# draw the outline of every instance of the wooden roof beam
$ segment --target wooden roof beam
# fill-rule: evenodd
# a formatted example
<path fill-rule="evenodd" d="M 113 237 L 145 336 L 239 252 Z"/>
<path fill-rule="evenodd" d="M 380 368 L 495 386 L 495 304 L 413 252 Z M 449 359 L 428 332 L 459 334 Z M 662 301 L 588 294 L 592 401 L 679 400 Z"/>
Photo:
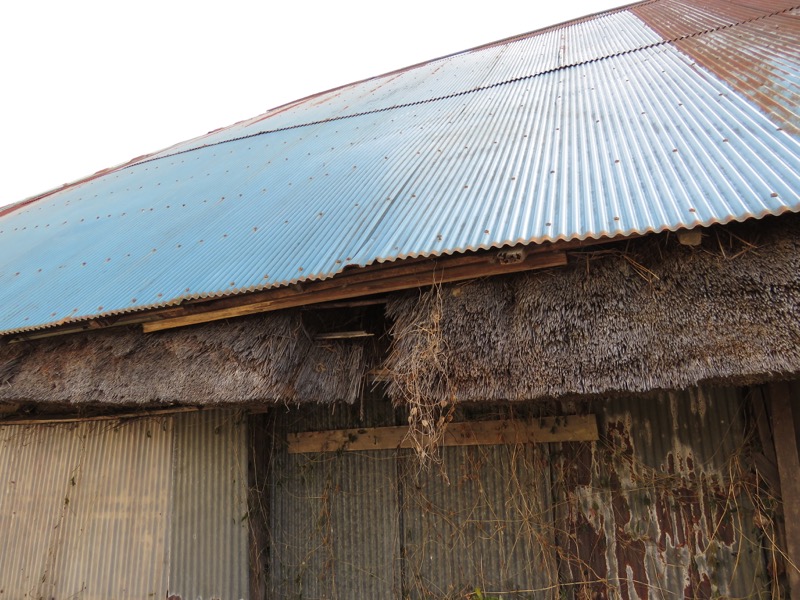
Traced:
<path fill-rule="evenodd" d="M 484 277 L 567 265 L 566 252 L 530 253 L 517 262 L 491 262 L 485 257 L 459 257 L 449 260 L 441 260 L 430 263 L 419 263 L 366 273 L 359 271 L 351 275 L 346 274 L 323 281 L 306 283 L 300 290 L 294 287 L 276 289 L 224 301 L 227 306 L 221 307 L 212 302 L 202 306 L 184 308 L 186 314 L 143 323 L 143 331 L 147 333 L 265 312 L 308 305 L 423 287 Z"/>

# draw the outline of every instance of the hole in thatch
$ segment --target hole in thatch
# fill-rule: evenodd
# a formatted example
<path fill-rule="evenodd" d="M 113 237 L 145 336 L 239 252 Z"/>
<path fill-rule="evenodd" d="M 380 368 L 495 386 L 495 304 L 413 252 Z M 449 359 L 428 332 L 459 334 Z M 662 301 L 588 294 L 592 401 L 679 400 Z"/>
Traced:
<path fill-rule="evenodd" d="M 301 311 L 301 323 L 304 331 L 308 338 L 316 342 L 323 343 L 329 340 L 344 340 L 374 337 L 383 335 L 385 331 L 382 303 L 362 305 L 362 303 L 341 303 L 332 307 L 309 307 Z"/>

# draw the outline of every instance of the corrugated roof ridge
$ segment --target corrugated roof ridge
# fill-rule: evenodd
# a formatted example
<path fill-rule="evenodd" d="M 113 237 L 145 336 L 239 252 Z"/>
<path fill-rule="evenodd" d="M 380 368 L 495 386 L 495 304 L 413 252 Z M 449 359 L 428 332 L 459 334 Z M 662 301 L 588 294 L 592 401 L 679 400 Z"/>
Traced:
<path fill-rule="evenodd" d="M 574 24 L 586 22 L 600 17 L 630 10 L 631 8 L 660 2 L 663 0 L 639 0 L 631 3 L 549 25 L 538 29 L 504 38 L 416 63 L 363 79 L 347 83 L 300 98 L 272 108 L 258 117 L 265 118 L 273 112 L 279 113 L 318 97 L 359 84 L 391 76 L 405 73 L 445 59 L 482 50 L 532 37 Z M 214 131 L 216 132 L 231 128 L 237 124 L 233 124 Z"/>
<path fill-rule="evenodd" d="M 662 40 L 657 42 L 588 59 L 541 70 L 530 74 L 431 98 L 408 103 L 398 104 L 314 121 L 310 121 L 272 129 L 268 129 L 183 150 L 173 153 L 150 157 L 135 163 L 139 165 L 229 143 L 290 130 L 333 122 L 445 100 L 469 94 L 476 93 L 557 72 L 661 46 L 688 39 L 711 34 L 800 9 L 799 5 L 747 19 Z M 647 0 L 636 5 L 660 2 L 662 0 Z M 529 34 L 524 34 L 507 40 L 523 39 Z M 479 48 L 489 47 L 501 43 L 496 42 Z M 585 19 L 576 19 L 567 23 L 579 22 Z M 297 104 L 302 101 L 297 101 L 290 104 Z M 608 13 L 597 13 L 601 16 Z M 553 26 L 546 30 L 557 27 Z"/>

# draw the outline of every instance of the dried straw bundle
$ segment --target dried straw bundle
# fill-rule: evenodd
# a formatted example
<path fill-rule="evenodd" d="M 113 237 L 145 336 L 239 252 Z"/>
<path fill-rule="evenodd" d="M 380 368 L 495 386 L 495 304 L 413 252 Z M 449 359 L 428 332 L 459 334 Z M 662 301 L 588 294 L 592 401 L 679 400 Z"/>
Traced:
<path fill-rule="evenodd" d="M 50 338 L 0 347 L 0 401 L 129 405 L 183 404 L 204 405 L 235 404 L 241 405 L 265 402 L 353 402 L 360 398 L 364 376 L 370 365 L 363 342 L 350 340 L 343 342 L 314 342 L 303 330 L 298 312 L 287 311 L 147 335 L 135 328 L 110 330 Z"/>
<path fill-rule="evenodd" d="M 394 321 L 392 349 L 385 366 L 390 374 L 389 393 L 396 402 L 434 406 L 438 401 L 498 401 L 647 392 L 662 389 L 684 389 L 707 381 L 747 384 L 800 374 L 800 216 L 787 215 L 777 218 L 707 229 L 701 247 L 680 246 L 674 234 L 653 235 L 610 250 L 571 254 L 570 265 L 562 269 L 443 286 L 420 293 L 395 294 L 386 311 Z"/>

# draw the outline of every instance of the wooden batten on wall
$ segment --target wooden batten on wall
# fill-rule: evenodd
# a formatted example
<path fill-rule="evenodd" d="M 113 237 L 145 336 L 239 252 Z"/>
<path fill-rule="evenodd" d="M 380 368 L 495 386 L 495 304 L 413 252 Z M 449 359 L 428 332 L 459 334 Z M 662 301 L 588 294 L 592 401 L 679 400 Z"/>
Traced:
<path fill-rule="evenodd" d="M 452 423 L 446 429 L 440 446 L 459 446 L 580 441 L 598 441 L 597 421 L 595 415 L 571 415 L 558 417 L 547 417 L 531 421 L 501 420 Z M 294 453 L 382 450 L 414 447 L 408 436 L 408 426 L 333 430 L 288 434 L 288 453 Z"/>
<path fill-rule="evenodd" d="M 786 381 L 769 384 L 774 441 L 781 488 L 786 537 L 787 570 L 792 597 L 800 597 L 800 477 L 800 455 L 798 451 L 797 435 L 793 410 L 793 400 L 790 385 Z"/>

